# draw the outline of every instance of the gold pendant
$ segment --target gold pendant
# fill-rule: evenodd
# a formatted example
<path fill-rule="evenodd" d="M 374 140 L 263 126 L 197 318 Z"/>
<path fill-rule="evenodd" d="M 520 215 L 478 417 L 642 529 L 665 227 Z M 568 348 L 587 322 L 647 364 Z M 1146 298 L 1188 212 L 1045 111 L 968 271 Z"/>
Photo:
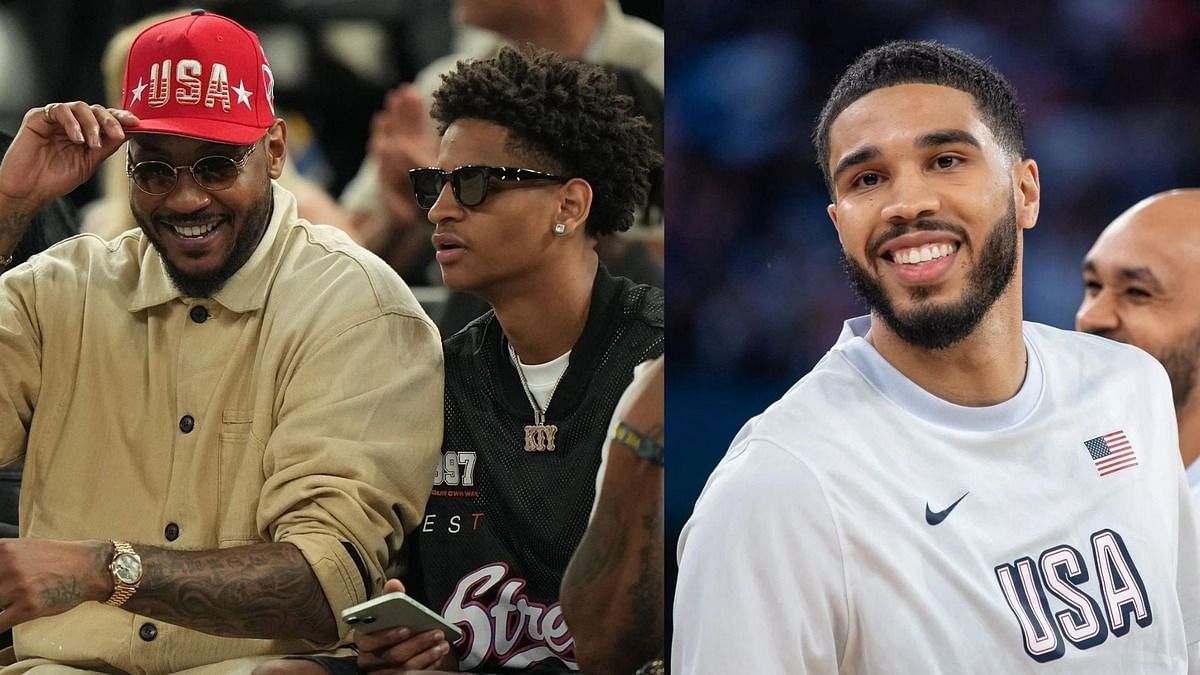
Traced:
<path fill-rule="evenodd" d="M 525 433 L 524 448 L 525 452 L 539 452 L 546 451 L 551 452 L 555 451 L 555 435 L 557 431 L 557 425 L 534 424 L 524 426 Z"/>

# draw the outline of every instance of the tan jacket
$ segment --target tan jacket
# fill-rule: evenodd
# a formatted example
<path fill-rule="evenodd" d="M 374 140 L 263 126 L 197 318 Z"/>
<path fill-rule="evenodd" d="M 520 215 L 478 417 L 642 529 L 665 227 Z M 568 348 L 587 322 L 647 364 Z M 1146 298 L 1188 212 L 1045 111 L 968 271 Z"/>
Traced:
<path fill-rule="evenodd" d="M 293 195 L 275 185 L 273 218 L 255 254 L 212 299 L 183 298 L 172 284 L 156 251 L 137 229 L 106 242 L 91 234 L 72 238 L 0 277 L 0 465 L 25 460 L 20 526 L 21 536 L 60 539 L 117 539 L 182 550 L 207 550 L 270 541 L 293 543 L 308 558 L 335 614 L 377 590 L 404 537 L 424 510 L 442 437 L 443 373 L 439 333 L 395 273 L 334 228 L 297 220 Z M 219 638 L 90 601 L 62 615 L 22 624 L 15 632 L 17 658 L 42 657 L 91 668 L 162 674 L 249 655 L 312 652 L 316 646 L 298 642 Z M 351 544 L 369 572 L 365 581 L 343 543 Z M 154 640 L 139 637 L 147 623 L 156 627 Z"/>

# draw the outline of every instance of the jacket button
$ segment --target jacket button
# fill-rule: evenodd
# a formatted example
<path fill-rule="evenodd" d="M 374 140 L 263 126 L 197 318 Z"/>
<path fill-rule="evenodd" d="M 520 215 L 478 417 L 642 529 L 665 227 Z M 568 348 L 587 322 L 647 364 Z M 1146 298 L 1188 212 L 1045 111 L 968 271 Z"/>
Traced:
<path fill-rule="evenodd" d="M 179 422 L 179 428 L 184 433 L 190 433 L 194 429 L 195 423 L 194 418 L 189 415 L 184 415 Z"/>
<path fill-rule="evenodd" d="M 199 324 L 205 322 L 209 317 L 209 313 L 205 306 L 199 305 L 191 307 L 190 313 L 190 317 L 192 321 Z"/>
<path fill-rule="evenodd" d="M 179 537 L 180 531 L 179 526 L 173 522 L 168 524 L 165 528 L 164 534 L 167 541 L 175 541 Z"/>
<path fill-rule="evenodd" d="M 138 633 L 140 638 L 145 641 L 148 642 L 155 640 L 158 634 L 158 631 L 155 625 L 151 623 L 144 623 L 140 628 Z"/>

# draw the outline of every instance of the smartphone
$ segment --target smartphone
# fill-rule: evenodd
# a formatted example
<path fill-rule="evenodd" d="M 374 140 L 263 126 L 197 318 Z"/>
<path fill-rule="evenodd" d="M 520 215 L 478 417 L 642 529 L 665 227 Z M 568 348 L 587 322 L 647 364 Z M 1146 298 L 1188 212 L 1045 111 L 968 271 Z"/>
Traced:
<path fill-rule="evenodd" d="M 415 634 L 439 628 L 451 644 L 461 638 L 462 633 L 456 626 L 446 621 L 438 614 L 401 592 L 391 592 L 345 609 L 341 612 L 342 621 L 364 632 L 372 632 L 400 626 L 408 627 Z"/>

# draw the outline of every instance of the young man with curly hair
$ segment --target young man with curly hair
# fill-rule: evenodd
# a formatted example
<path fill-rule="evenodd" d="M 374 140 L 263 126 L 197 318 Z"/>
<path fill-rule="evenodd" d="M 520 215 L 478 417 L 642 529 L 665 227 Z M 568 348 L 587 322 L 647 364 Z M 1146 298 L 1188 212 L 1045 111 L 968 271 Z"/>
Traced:
<path fill-rule="evenodd" d="M 599 238 L 630 228 L 636 208 L 644 202 L 651 169 L 659 162 L 646 121 L 630 113 L 631 100 L 616 93 L 614 78 L 598 67 L 564 59 L 549 52 L 527 53 L 507 48 L 491 59 L 462 62 L 435 93 L 432 114 L 442 133 L 437 166 L 410 172 L 416 198 L 436 228 L 432 238 L 447 287 L 484 297 L 493 309 L 446 340 L 446 426 L 441 458 L 427 510 L 410 551 L 407 592 L 461 628 L 465 636 L 452 647 L 437 630 L 413 635 L 406 627 L 358 636 L 357 667 L 489 672 L 569 672 L 577 667 L 572 640 L 558 601 L 563 573 L 587 526 L 608 423 L 636 365 L 663 353 L 663 291 L 608 275 L 594 251 Z M 337 673 L 349 664 L 327 659 L 323 665 Z M 285 673 L 311 665 L 289 661 Z M 393 579 L 384 591 L 403 588 Z"/>

